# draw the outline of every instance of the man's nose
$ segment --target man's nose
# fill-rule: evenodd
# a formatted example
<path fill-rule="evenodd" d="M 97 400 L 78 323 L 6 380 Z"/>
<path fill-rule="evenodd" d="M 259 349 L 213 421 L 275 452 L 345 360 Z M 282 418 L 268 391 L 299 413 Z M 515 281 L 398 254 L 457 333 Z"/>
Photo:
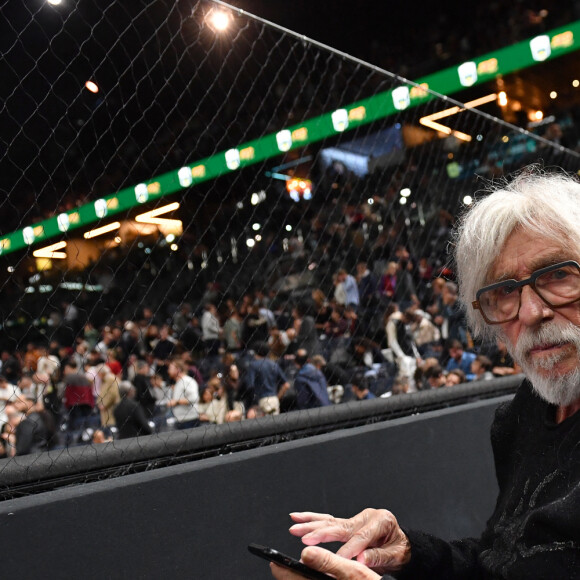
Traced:
<path fill-rule="evenodd" d="M 519 312 L 519 319 L 521 323 L 530 326 L 534 326 L 543 321 L 553 318 L 554 314 L 553 310 L 533 289 L 530 285 L 522 287 L 520 311 Z"/>

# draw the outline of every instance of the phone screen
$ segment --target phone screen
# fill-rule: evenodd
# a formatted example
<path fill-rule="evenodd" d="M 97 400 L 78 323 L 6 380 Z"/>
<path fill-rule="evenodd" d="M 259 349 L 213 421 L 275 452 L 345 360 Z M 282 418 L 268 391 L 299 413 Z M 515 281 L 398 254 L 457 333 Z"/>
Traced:
<path fill-rule="evenodd" d="M 295 571 L 305 577 L 311 580 L 334 580 L 331 576 L 313 569 L 296 559 L 282 553 L 272 548 L 256 544 L 250 544 L 248 548 L 250 552 L 269 561 L 271 561 Z"/>

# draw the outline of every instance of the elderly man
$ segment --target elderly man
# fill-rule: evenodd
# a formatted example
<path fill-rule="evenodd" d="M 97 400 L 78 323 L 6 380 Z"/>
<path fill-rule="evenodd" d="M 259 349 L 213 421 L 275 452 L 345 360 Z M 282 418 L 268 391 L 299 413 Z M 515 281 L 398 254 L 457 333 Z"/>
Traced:
<path fill-rule="evenodd" d="M 394 515 L 385 510 L 368 509 L 348 520 L 312 513 L 293 513 L 291 532 L 309 546 L 330 541 L 344 542 L 336 555 L 318 547 L 307 547 L 302 554 L 303 561 L 312 567 L 331 574 L 338 579 L 376 579 L 387 572 L 399 579 L 421 579 L 580 578 L 580 337 L 580 183 L 562 174 L 543 174 L 535 168 L 528 168 L 513 180 L 475 204 L 459 227 L 455 252 L 460 293 L 474 336 L 500 336 L 527 376 L 513 400 L 499 408 L 491 432 L 499 490 L 496 507 L 481 538 L 447 542 L 419 532 L 401 530 Z M 272 564 L 273 575 L 279 580 L 287 580 L 299 577 Z"/>

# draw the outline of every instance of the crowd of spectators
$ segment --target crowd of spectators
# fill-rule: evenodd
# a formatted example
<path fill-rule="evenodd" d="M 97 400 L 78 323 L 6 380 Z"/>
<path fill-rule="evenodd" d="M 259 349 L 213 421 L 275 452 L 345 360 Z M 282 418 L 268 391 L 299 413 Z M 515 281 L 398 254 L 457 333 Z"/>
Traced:
<path fill-rule="evenodd" d="M 319 287 L 308 287 L 299 299 L 281 298 L 274 292 L 254 291 L 239 297 L 224 296 L 216 285 L 209 285 L 204 299 L 196 304 L 183 303 L 167 318 L 145 306 L 134 319 L 116 319 L 99 328 L 83 318 L 73 304 L 65 305 L 66 315 L 48 343 L 28 343 L 24 349 L 2 352 L 0 371 L 0 410 L 2 453 L 9 457 L 57 447 L 101 442 L 214 423 L 223 423 L 377 397 L 388 397 L 519 372 L 502 343 L 474 344 L 467 330 L 464 316 L 457 304 L 456 283 L 436 275 L 427 260 L 414 260 L 404 246 L 397 246 L 391 260 L 359 261 L 351 271 L 341 267 L 334 272 L 332 292 L 326 293 Z"/>

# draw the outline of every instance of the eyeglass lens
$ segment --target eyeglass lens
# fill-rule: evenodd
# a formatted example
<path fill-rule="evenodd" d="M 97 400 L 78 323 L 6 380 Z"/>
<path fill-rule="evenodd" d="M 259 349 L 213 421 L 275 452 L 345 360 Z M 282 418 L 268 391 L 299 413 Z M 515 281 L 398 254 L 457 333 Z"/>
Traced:
<path fill-rule="evenodd" d="M 574 265 L 565 265 L 545 272 L 536 278 L 534 286 L 536 292 L 551 306 L 557 307 L 565 305 L 580 299 L 580 269 Z M 479 298 L 480 307 L 487 318 L 493 322 L 500 322 L 512 319 L 517 315 L 520 306 L 521 292 L 521 287 L 515 287 L 512 281 L 507 280 L 505 284 L 482 293 Z"/>

